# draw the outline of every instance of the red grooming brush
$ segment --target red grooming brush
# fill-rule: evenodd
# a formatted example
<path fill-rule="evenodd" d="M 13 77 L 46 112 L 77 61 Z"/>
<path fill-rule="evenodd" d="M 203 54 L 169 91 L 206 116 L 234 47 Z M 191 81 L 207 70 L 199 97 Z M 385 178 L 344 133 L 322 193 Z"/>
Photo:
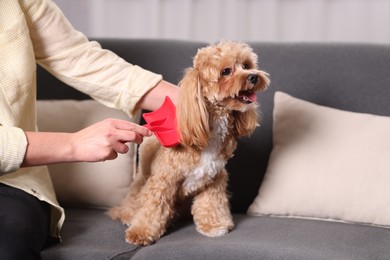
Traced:
<path fill-rule="evenodd" d="M 145 113 L 142 115 L 146 122 L 148 122 L 144 126 L 153 132 L 156 136 L 161 144 L 165 147 L 171 147 L 175 146 L 180 143 L 180 137 L 179 133 L 177 129 L 176 112 L 176 108 L 168 96 L 164 99 L 164 102 L 161 107 L 154 111 L 149 113 Z"/>

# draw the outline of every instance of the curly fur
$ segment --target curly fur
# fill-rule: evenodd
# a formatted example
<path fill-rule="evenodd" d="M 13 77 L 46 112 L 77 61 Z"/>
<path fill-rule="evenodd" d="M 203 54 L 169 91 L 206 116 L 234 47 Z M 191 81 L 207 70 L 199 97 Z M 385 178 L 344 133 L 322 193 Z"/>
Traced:
<path fill-rule="evenodd" d="M 198 50 L 193 62 L 193 67 L 187 69 L 181 82 L 177 107 L 177 123 L 182 143 L 172 148 L 165 148 L 160 145 L 155 137 L 145 139 L 139 150 L 140 159 L 138 172 L 127 196 L 119 206 L 111 209 L 108 214 L 114 219 L 118 219 L 128 226 L 125 236 L 127 242 L 140 245 L 148 245 L 159 239 L 165 232 L 170 220 L 174 218 L 178 211 L 177 207 L 184 200 L 192 199 L 191 211 L 198 232 L 211 237 L 221 236 L 233 229 L 234 225 L 230 211 L 227 190 L 228 175 L 225 166 L 228 159 L 232 157 L 239 137 L 250 135 L 259 124 L 259 118 L 255 92 L 265 90 L 269 84 L 268 74 L 258 69 L 257 56 L 247 44 L 239 42 L 224 41 Z"/>

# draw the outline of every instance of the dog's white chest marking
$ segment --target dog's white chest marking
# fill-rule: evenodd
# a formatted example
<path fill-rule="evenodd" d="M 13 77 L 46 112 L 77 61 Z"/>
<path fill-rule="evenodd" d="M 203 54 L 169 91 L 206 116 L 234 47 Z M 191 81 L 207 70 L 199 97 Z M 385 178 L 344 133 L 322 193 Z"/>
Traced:
<path fill-rule="evenodd" d="M 202 152 L 198 165 L 194 168 L 185 170 L 184 174 L 186 178 L 183 184 L 183 189 L 188 192 L 192 192 L 203 186 L 206 182 L 215 177 L 218 172 L 225 167 L 226 160 L 220 158 L 219 156 L 223 143 L 228 132 L 228 121 L 227 117 L 223 117 L 213 122 L 213 127 L 212 136 L 208 145 Z"/>

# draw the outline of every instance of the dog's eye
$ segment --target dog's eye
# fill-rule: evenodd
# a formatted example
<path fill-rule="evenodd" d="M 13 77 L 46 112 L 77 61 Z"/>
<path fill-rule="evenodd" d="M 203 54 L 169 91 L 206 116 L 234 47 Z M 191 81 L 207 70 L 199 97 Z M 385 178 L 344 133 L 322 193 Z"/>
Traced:
<path fill-rule="evenodd" d="M 250 65 L 248 63 L 244 63 L 242 66 L 243 69 L 246 70 L 250 69 Z"/>
<path fill-rule="evenodd" d="M 232 70 L 231 68 L 226 68 L 222 70 L 221 73 L 222 76 L 227 76 L 231 74 Z"/>

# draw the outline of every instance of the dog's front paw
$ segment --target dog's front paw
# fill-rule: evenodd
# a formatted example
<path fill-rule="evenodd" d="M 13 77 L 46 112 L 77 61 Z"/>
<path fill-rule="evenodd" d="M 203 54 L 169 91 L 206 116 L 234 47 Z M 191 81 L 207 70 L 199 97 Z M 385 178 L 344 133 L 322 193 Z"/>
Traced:
<path fill-rule="evenodd" d="M 196 228 L 197 231 L 202 234 L 209 237 L 217 237 L 222 236 L 228 233 L 234 228 L 234 224 L 230 223 L 223 225 L 213 225 L 202 223 L 204 224 L 198 224 Z"/>
<path fill-rule="evenodd" d="M 146 246 L 151 244 L 155 242 L 158 238 L 158 237 L 153 236 L 148 229 L 144 229 L 133 227 L 129 227 L 126 231 L 125 238 L 127 243 L 143 246 Z"/>

